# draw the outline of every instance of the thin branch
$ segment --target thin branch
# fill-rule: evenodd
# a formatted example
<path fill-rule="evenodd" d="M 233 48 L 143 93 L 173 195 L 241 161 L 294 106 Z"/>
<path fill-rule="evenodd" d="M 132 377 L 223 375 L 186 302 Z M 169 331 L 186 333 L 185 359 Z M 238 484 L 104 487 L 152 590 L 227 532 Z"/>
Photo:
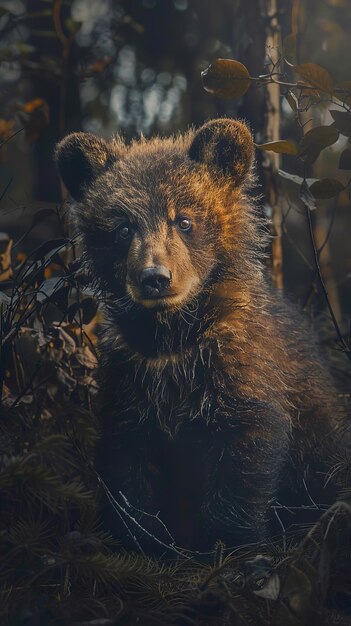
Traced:
<path fill-rule="evenodd" d="M 309 231 L 309 235 L 314 257 L 316 271 L 322 290 L 333 324 L 337 334 L 338 340 L 341 346 L 343 351 L 346 355 L 351 362 L 351 352 L 350 348 L 343 338 L 342 334 L 329 299 L 328 293 L 325 285 L 320 266 L 319 261 L 319 256 L 315 240 L 311 216 L 311 212 L 307 204 L 304 202 L 306 209 Z"/>
<path fill-rule="evenodd" d="M 20 128 L 19 130 L 14 133 L 9 137 L 7 139 L 0 143 L 0 148 L 4 146 L 6 144 L 13 138 L 18 134 L 24 130 L 24 128 Z"/>

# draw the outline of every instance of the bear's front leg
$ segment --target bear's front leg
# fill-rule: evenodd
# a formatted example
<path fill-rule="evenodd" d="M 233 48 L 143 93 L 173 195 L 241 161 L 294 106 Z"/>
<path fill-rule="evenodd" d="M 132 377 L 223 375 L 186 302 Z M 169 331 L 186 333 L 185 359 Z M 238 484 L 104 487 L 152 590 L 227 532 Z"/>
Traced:
<path fill-rule="evenodd" d="M 289 441 L 289 419 L 273 406 L 257 401 L 240 402 L 235 406 L 231 416 L 223 415 L 214 419 L 209 425 L 209 444 L 206 462 L 205 496 L 201 507 L 202 513 L 202 539 L 209 549 L 218 539 L 222 540 L 228 547 L 256 542 L 264 538 L 267 532 L 267 516 L 270 505 L 275 498 L 284 463 L 287 457 Z"/>
<path fill-rule="evenodd" d="M 141 547 L 153 552 L 157 547 L 152 538 L 159 535 L 161 541 L 169 540 L 156 516 L 160 509 L 159 478 L 154 459 L 157 448 L 162 448 L 163 444 L 159 433 L 141 424 L 136 415 L 112 415 L 104 416 L 102 423 L 102 435 L 96 448 L 95 467 L 100 480 L 100 508 L 104 526 L 127 549 L 135 550 Z"/>

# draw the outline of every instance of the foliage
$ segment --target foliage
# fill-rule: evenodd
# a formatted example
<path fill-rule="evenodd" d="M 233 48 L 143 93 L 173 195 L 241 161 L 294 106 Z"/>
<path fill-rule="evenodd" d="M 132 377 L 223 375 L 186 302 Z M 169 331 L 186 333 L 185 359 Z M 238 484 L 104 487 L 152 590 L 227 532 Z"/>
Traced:
<path fill-rule="evenodd" d="M 298 144 L 293 140 L 285 139 L 256 144 L 257 149 L 264 151 L 271 151 L 277 154 L 296 156 L 302 167 L 303 176 L 299 177 L 280 170 L 280 175 L 299 185 L 300 200 L 306 209 L 309 228 L 309 234 L 318 276 L 337 335 L 339 347 L 351 361 L 351 349 L 350 338 L 343 336 L 332 308 L 319 266 L 319 251 L 316 245 L 310 212 L 316 209 L 315 200 L 331 199 L 347 189 L 350 198 L 351 177 L 344 184 L 336 178 L 324 178 L 307 181 L 309 170 L 322 151 L 337 142 L 340 135 L 351 138 L 351 81 L 335 87 L 329 71 L 315 63 L 293 64 L 287 58 L 296 57 L 296 38 L 292 34 L 287 36 L 281 56 L 271 67 L 270 73 L 256 77 L 251 77 L 246 67 L 237 61 L 228 59 L 217 59 L 201 74 L 205 90 L 214 95 L 224 98 L 237 98 L 243 96 L 249 88 L 251 81 L 265 87 L 271 84 L 278 85 L 294 113 L 300 128 L 304 131 L 302 114 L 312 107 L 319 105 L 328 106 L 332 120 L 331 124 L 315 126 L 304 132 Z M 340 156 L 339 169 L 347 170 L 350 163 L 350 151 L 347 147 Z M 332 109 L 330 104 L 339 108 Z"/>
<path fill-rule="evenodd" d="M 286 64 L 292 73 L 303 77 L 304 81 L 287 82 L 285 68 L 274 67 L 269 74 L 255 78 L 250 76 L 246 67 L 236 61 L 227 59 L 216 59 L 202 74 L 204 88 L 209 92 L 219 97 L 232 98 L 243 96 L 250 86 L 250 81 L 265 85 L 272 83 L 277 84 L 283 87 L 283 93 L 297 117 L 301 112 L 318 103 L 330 103 L 340 107 L 340 109 L 330 109 L 334 121 L 328 126 L 318 126 L 311 129 L 302 136 L 297 146 L 294 141 L 282 140 L 256 145 L 261 150 L 273 151 L 280 154 L 297 155 L 305 166 L 311 165 L 325 148 L 335 143 L 341 134 L 349 137 L 351 133 L 351 87 L 345 86 L 334 87 L 330 74 L 323 68 L 313 63 L 309 63 L 293 66 L 281 57 L 279 65 Z M 330 183 L 324 183 L 322 196 L 318 195 L 319 186 L 312 187 L 312 193 L 315 197 L 330 198 L 351 185 L 351 177 L 345 185 L 334 179 L 330 179 Z"/>
<path fill-rule="evenodd" d="M 218 624 L 298 626 L 316 619 L 322 626 L 339 617 L 339 607 L 350 603 L 349 539 L 351 527 L 351 509 L 345 504 L 337 504 L 325 513 L 303 538 L 278 539 L 276 543 L 230 551 L 219 542 L 212 554 L 200 555 L 185 552 L 156 561 L 139 554 L 128 554 L 120 550 L 99 527 L 96 509 L 96 477 L 91 467 L 92 451 L 97 431 L 91 408 L 95 389 L 91 382 L 94 372 L 93 339 L 90 316 L 80 322 L 77 295 L 82 290 L 63 258 L 58 264 L 57 246 L 47 241 L 45 250 L 52 249 L 42 258 L 43 249 L 33 253 L 33 258 L 41 257 L 40 263 L 26 259 L 2 285 L 4 320 L 12 320 L 3 338 L 8 360 L 4 383 L 4 400 L 1 421 L 1 493 L 0 566 L 2 623 L 30 626 L 40 624 L 90 625 L 127 624 Z M 48 268 L 58 271 L 64 270 L 70 294 L 61 294 L 66 287 L 58 277 L 41 280 Z M 345 473 L 347 460 L 340 458 L 334 472 Z M 54 320 L 53 305 L 61 317 L 61 323 Z M 32 372 L 25 371 L 25 363 L 31 364 Z M 18 282 L 24 274 L 29 283 Z M 82 294 L 80 304 L 86 300 Z"/>

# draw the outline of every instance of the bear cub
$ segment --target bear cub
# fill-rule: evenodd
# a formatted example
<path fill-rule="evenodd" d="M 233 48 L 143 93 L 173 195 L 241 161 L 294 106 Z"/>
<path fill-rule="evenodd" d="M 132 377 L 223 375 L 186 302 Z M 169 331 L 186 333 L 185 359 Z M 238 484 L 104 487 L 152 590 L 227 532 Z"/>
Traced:
<path fill-rule="evenodd" d="M 95 463 L 111 497 L 151 534 L 168 531 L 177 546 L 208 551 L 219 538 L 228 546 L 257 541 L 266 535 L 270 510 L 293 475 L 299 485 L 305 485 L 306 468 L 321 470 L 332 456 L 340 419 L 333 384 L 312 337 L 299 314 L 271 287 L 263 262 L 267 245 L 267 227 L 247 191 L 253 183 L 252 169 L 254 145 L 247 125 L 231 119 L 216 119 L 182 136 L 133 141 L 128 147 L 119 136 L 109 142 L 87 133 L 72 133 L 57 146 L 56 158 L 61 177 L 74 200 L 72 211 L 84 245 L 83 261 L 105 312 L 105 330 L 99 346 L 99 363 L 101 434 Z M 124 542 L 129 524 L 142 543 L 146 537 L 107 500 L 104 511 L 106 525 Z"/>

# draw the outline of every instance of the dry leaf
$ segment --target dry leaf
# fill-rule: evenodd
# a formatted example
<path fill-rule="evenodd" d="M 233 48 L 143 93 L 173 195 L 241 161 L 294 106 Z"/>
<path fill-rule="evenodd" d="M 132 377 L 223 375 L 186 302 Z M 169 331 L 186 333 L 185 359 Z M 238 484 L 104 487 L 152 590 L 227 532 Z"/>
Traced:
<path fill-rule="evenodd" d="M 278 141 L 269 142 L 262 144 L 256 144 L 256 148 L 263 150 L 272 151 L 276 153 L 282 154 L 297 155 L 298 151 L 296 144 L 291 140 L 280 140 Z"/>
<path fill-rule="evenodd" d="M 331 76 L 327 70 L 320 66 L 314 63 L 298 64 L 294 68 L 297 74 L 299 74 L 306 83 L 322 91 L 331 95 L 333 94 L 333 81 Z"/>
<path fill-rule="evenodd" d="M 209 93 L 221 98 L 238 98 L 244 95 L 250 86 L 250 76 L 246 67 L 238 61 L 227 59 L 216 59 L 208 68 L 201 73 L 204 88 Z"/>
<path fill-rule="evenodd" d="M 13 245 L 13 240 L 10 239 L 7 244 L 5 250 L 0 255 L 0 283 L 12 277 L 13 271 L 11 263 L 11 253 Z"/>

